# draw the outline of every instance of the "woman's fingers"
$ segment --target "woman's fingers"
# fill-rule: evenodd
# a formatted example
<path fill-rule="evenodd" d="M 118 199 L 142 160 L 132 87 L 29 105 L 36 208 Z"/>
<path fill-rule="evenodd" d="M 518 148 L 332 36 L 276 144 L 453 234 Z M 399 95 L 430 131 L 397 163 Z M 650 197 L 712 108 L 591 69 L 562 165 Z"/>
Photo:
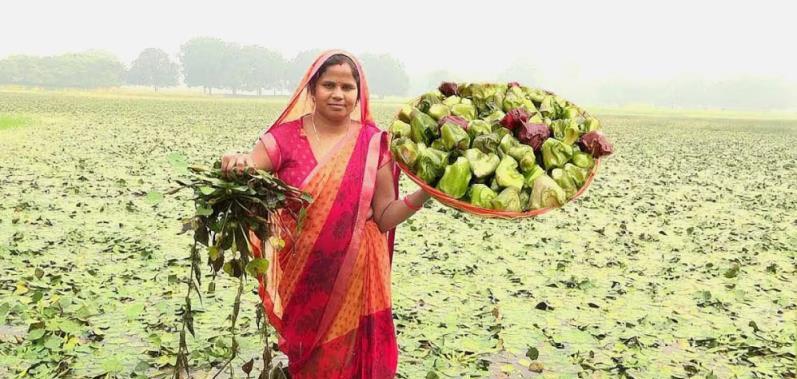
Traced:
<path fill-rule="evenodd" d="M 243 155 L 239 155 L 236 160 L 235 167 L 236 171 L 238 175 L 242 175 L 246 166 L 246 160 L 244 156 Z"/>
<path fill-rule="evenodd" d="M 253 162 L 250 155 L 249 154 L 245 154 L 245 168 L 251 173 L 253 170 L 254 172 L 254 167 Z"/>
<path fill-rule="evenodd" d="M 225 154 L 221 160 L 221 169 L 223 174 L 228 175 L 230 174 L 232 170 L 236 167 L 239 154 Z"/>
<path fill-rule="evenodd" d="M 249 154 L 225 154 L 221 159 L 221 169 L 224 175 L 230 175 L 232 172 L 238 175 L 242 175 L 246 170 L 252 170 L 253 168 L 252 160 Z"/>
<path fill-rule="evenodd" d="M 230 156 L 227 154 L 226 154 L 221 157 L 221 167 L 222 173 L 227 173 L 229 169 L 230 160 Z"/>

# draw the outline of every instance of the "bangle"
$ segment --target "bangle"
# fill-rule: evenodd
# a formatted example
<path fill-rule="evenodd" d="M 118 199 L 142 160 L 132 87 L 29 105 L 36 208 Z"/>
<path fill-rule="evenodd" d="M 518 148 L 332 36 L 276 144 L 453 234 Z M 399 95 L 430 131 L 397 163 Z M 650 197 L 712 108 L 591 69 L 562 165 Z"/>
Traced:
<path fill-rule="evenodd" d="M 416 206 L 412 205 L 408 198 L 408 196 L 405 196 L 402 200 L 405 205 L 409 208 L 414 211 L 416 211 L 420 210 L 423 206 L 424 205 Z"/>

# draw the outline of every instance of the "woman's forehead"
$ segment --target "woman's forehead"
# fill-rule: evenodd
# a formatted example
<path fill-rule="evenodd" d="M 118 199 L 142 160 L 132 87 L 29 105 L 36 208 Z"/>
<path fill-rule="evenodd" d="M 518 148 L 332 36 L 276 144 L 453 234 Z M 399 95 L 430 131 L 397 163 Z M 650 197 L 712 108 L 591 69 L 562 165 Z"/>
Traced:
<path fill-rule="evenodd" d="M 320 76 L 320 81 L 326 81 L 345 82 L 356 83 L 350 66 L 346 64 L 340 64 L 328 67 L 326 71 Z"/>

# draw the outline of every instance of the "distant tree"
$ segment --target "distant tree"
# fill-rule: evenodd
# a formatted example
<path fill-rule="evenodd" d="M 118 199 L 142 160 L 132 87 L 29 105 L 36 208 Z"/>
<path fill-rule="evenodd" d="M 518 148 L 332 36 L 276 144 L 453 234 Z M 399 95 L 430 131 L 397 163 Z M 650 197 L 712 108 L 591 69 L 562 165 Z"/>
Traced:
<path fill-rule="evenodd" d="M 319 49 L 311 49 L 299 53 L 289 62 L 284 71 L 283 77 L 285 86 L 291 89 L 297 85 L 299 80 L 301 80 L 306 71 L 322 51 Z"/>
<path fill-rule="evenodd" d="M 244 46 L 241 50 L 241 66 L 244 71 L 242 89 L 249 91 L 257 91 L 258 96 L 262 96 L 262 90 L 266 88 L 279 88 L 287 63 L 283 57 L 278 53 L 260 46 L 254 45 L 249 46 Z"/>
<path fill-rule="evenodd" d="M 29 85 L 35 85 L 41 80 L 33 77 L 39 68 L 41 58 L 21 55 L 13 55 L 0 61 L 0 83 L 6 84 Z"/>
<path fill-rule="evenodd" d="M 140 53 L 138 57 L 132 63 L 127 75 L 127 79 L 128 83 L 138 85 L 151 86 L 157 91 L 158 87 L 175 86 L 178 82 L 178 68 L 177 64 L 171 61 L 167 53 L 160 49 L 152 48 L 147 48 Z"/>
<path fill-rule="evenodd" d="M 114 55 L 101 51 L 88 51 L 83 53 L 73 53 L 56 56 L 40 57 L 19 55 L 10 57 L 0 61 L 0 82 L 4 83 L 48 87 L 68 87 L 91 88 L 119 86 L 123 81 L 125 67 Z"/>
<path fill-rule="evenodd" d="M 224 69 L 229 65 L 231 60 L 228 56 L 230 52 L 228 44 L 218 38 L 200 37 L 190 40 L 181 46 L 179 57 L 183 70 L 184 82 L 188 87 L 202 86 L 205 92 L 212 93 L 212 88 L 222 88 L 224 79 Z"/>
<path fill-rule="evenodd" d="M 361 60 L 368 79 L 371 93 L 383 96 L 390 95 L 402 96 L 407 94 L 409 87 L 409 77 L 405 70 L 403 65 L 399 60 L 388 54 L 362 54 Z"/>
<path fill-rule="evenodd" d="M 53 60 L 46 60 L 52 71 L 56 72 L 54 86 L 71 87 L 94 88 L 118 86 L 122 84 L 125 73 L 125 67 L 115 55 L 104 51 L 94 50 L 82 53 L 66 54 L 57 57 Z"/>
<path fill-rule="evenodd" d="M 236 43 L 225 43 L 222 53 L 222 68 L 220 75 L 220 86 L 232 91 L 233 95 L 237 95 L 238 90 L 244 86 L 249 63 L 240 45 Z"/>

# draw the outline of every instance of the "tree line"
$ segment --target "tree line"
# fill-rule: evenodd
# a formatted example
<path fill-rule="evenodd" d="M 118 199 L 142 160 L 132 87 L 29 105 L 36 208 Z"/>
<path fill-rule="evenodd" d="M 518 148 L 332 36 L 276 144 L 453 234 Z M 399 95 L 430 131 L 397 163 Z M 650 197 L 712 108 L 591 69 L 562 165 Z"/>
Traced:
<path fill-rule="evenodd" d="M 63 88 L 67 87 L 86 88 L 114 87 L 125 84 L 147 86 L 158 88 L 176 86 L 181 82 L 190 87 L 199 87 L 211 95 L 216 88 L 230 91 L 234 94 L 244 91 L 261 95 L 266 91 L 281 92 L 293 89 L 320 50 L 306 50 L 289 60 L 273 50 L 257 45 L 243 45 L 214 38 L 200 37 L 189 40 L 181 46 L 175 62 L 164 50 L 153 48 L 144 49 L 127 67 L 114 55 L 99 50 L 43 57 L 16 55 L 0 60 L 0 84 Z M 588 82 L 549 75 L 535 68 L 531 62 L 516 61 L 497 74 L 497 81 L 513 81 L 554 91 L 578 103 L 593 105 L 620 106 L 628 104 L 645 104 L 662 107 L 756 109 L 797 109 L 797 85 L 777 77 L 748 76 L 709 81 L 698 77 L 679 77 L 657 81 L 608 80 Z M 404 96 L 418 94 L 437 87 L 441 81 L 467 81 L 447 70 L 438 70 L 410 79 L 401 62 L 389 54 L 366 54 L 359 55 L 368 76 L 371 93 L 381 96 Z"/>
<path fill-rule="evenodd" d="M 282 91 L 293 87 L 321 50 L 305 50 L 289 61 L 277 52 L 259 45 L 244 45 L 215 38 L 200 37 L 189 40 L 181 46 L 178 55 L 178 62 L 174 62 L 165 51 L 155 48 L 147 48 L 127 67 L 115 56 L 106 52 L 94 51 L 42 57 L 22 55 L 14 55 L 0 60 L 0 84 L 51 87 L 95 88 L 120 86 L 124 84 L 149 86 L 155 89 L 179 85 L 180 79 L 186 86 L 203 88 L 204 92 L 211 94 L 214 89 L 224 89 L 236 94 L 240 91 L 255 92 L 260 95 L 269 90 Z M 372 54 L 367 53 L 359 56 L 366 70 L 372 92 L 378 95 L 406 96 L 409 87 L 409 78 L 401 62 L 390 54 Z"/>

